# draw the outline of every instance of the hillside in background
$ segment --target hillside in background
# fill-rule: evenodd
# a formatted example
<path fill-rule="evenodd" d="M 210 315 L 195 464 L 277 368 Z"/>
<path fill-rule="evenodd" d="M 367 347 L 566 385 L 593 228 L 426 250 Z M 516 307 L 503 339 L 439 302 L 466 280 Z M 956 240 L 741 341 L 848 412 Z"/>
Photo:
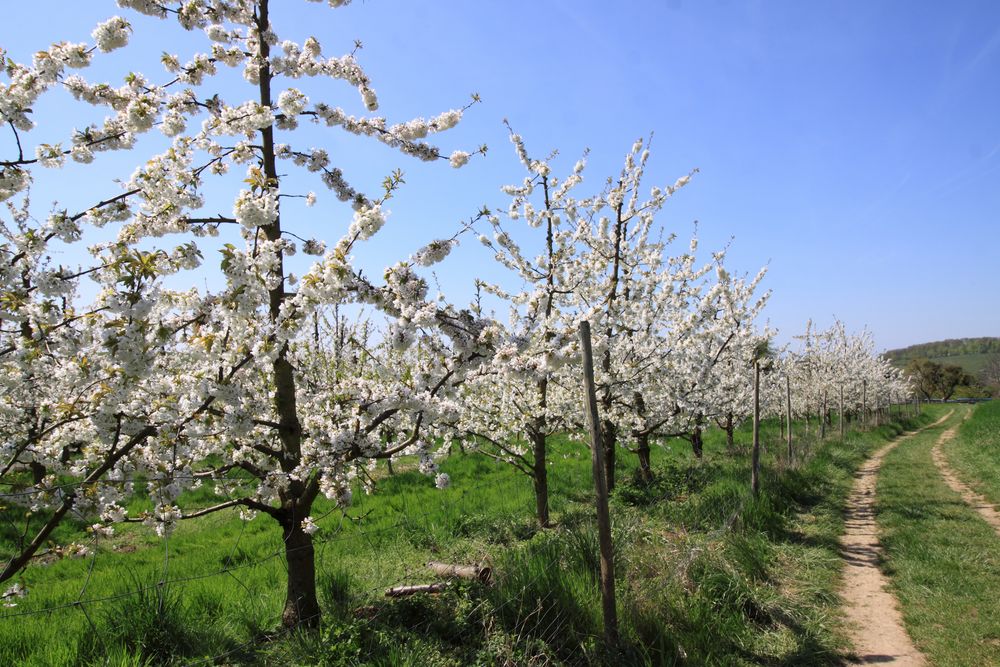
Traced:
<path fill-rule="evenodd" d="M 914 345 L 908 347 L 886 351 L 885 356 L 902 369 L 911 359 L 926 358 L 939 363 L 957 365 L 971 373 L 978 376 L 991 356 L 1000 354 L 1000 337 L 980 337 L 976 338 L 951 339 Z"/>

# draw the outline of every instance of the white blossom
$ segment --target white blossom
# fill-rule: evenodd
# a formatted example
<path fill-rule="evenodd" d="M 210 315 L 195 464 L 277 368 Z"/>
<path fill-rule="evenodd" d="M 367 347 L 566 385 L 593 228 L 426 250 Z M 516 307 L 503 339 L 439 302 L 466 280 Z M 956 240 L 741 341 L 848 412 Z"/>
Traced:
<path fill-rule="evenodd" d="M 102 52 L 108 52 L 125 46 L 128 42 L 132 27 L 125 19 L 116 16 L 98 25 L 92 33 L 98 47 Z"/>

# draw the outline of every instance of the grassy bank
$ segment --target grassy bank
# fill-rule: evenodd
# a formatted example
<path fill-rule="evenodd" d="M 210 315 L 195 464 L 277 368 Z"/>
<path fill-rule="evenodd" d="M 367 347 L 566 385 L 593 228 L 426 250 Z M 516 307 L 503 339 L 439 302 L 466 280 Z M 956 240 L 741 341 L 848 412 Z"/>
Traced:
<path fill-rule="evenodd" d="M 977 406 L 973 417 L 961 426 L 960 437 L 944 445 L 944 451 L 949 464 L 966 484 L 985 497 L 994 505 L 1000 505 L 1000 399 Z"/>
<path fill-rule="evenodd" d="M 454 480 L 450 489 L 436 490 L 429 479 L 412 471 L 382 478 L 377 494 L 367 496 L 359 489 L 349 513 L 332 511 L 317 523 L 319 584 L 326 620 L 320 633 L 288 637 L 277 631 L 285 585 L 280 537 L 270 519 L 244 520 L 222 513 L 183 526 L 162 541 L 141 525 L 124 526 L 113 538 L 98 540 L 82 531 L 75 538 L 91 550 L 84 558 L 64 558 L 30 569 L 22 579 L 30 595 L 0 613 L 0 664 L 38 665 L 175 663 L 187 664 L 467 665 L 472 664 L 835 664 L 846 647 L 837 620 L 838 537 L 842 527 L 841 513 L 853 471 L 869 452 L 901 431 L 898 423 L 865 433 L 849 433 L 846 443 L 797 438 L 807 461 L 791 468 L 781 458 L 777 426 L 768 426 L 762 496 L 754 501 L 750 496 L 746 429 L 737 434 L 738 448 L 727 450 L 722 433 L 709 432 L 704 461 L 696 461 L 684 441 L 672 441 L 654 452 L 655 483 L 646 486 L 631 479 L 632 458 L 620 456 L 620 484 L 612 499 L 622 643 L 614 648 L 602 644 L 597 588 L 596 536 L 590 499 L 589 452 L 569 439 L 555 443 L 551 476 L 554 529 L 538 531 L 532 517 L 533 503 L 529 480 L 479 455 L 455 453 L 441 464 Z M 423 565 L 428 560 L 469 563 L 492 562 L 496 585 L 458 584 L 439 595 L 386 600 L 387 586 L 434 581 Z"/>
<path fill-rule="evenodd" d="M 887 456 L 879 478 L 877 508 L 886 559 L 884 569 L 890 577 L 910 636 L 934 665 L 944 666 L 1000 664 L 1000 606 L 996 601 L 996 591 L 1000 589 L 1000 540 L 991 528 L 944 483 L 931 458 L 931 448 L 945 430 L 959 423 L 971 408 L 964 406 L 934 406 L 939 411 L 956 410 L 947 421 L 907 441 Z M 967 424 L 974 433 L 994 419 L 992 405 L 982 405 Z M 965 451 L 968 443 L 956 442 L 955 448 Z M 962 428 L 959 438 L 964 439 L 968 430 Z"/>

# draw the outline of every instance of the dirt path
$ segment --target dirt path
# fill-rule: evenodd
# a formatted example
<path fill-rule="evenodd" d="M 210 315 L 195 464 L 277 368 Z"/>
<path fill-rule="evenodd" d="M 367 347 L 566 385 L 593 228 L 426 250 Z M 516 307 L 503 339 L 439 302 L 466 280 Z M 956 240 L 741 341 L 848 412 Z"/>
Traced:
<path fill-rule="evenodd" d="M 896 600 L 887 589 L 888 581 L 879 568 L 881 552 L 874 512 L 877 475 L 885 456 L 901 442 L 913 435 L 907 435 L 879 449 L 860 469 L 847 504 L 845 533 L 841 536 L 841 555 L 845 562 L 844 579 L 841 594 L 850 626 L 852 643 L 858 658 L 853 664 L 887 664 L 902 667 L 914 667 L 926 665 L 926 659 L 916 648 L 905 631 Z M 931 426 L 939 424 L 952 415 L 950 413 Z"/>
<path fill-rule="evenodd" d="M 945 431 L 932 448 L 932 457 L 934 462 L 946 483 L 952 490 L 959 494 L 968 505 L 977 511 L 984 520 L 1000 535 L 1000 512 L 984 497 L 974 491 L 960 480 L 948 464 L 942 449 L 942 445 L 956 436 L 958 429 L 957 425 Z"/>

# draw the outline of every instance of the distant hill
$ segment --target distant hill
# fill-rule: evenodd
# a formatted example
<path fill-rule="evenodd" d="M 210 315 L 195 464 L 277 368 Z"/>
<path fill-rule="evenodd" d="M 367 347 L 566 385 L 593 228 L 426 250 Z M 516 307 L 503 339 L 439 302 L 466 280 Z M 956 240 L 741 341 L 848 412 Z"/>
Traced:
<path fill-rule="evenodd" d="M 908 347 L 886 351 L 884 355 L 898 367 L 904 367 L 911 359 L 926 358 L 939 363 L 957 365 L 978 376 L 989 357 L 1000 354 L 1000 337 L 981 337 L 975 338 L 951 339 L 914 345 Z"/>

